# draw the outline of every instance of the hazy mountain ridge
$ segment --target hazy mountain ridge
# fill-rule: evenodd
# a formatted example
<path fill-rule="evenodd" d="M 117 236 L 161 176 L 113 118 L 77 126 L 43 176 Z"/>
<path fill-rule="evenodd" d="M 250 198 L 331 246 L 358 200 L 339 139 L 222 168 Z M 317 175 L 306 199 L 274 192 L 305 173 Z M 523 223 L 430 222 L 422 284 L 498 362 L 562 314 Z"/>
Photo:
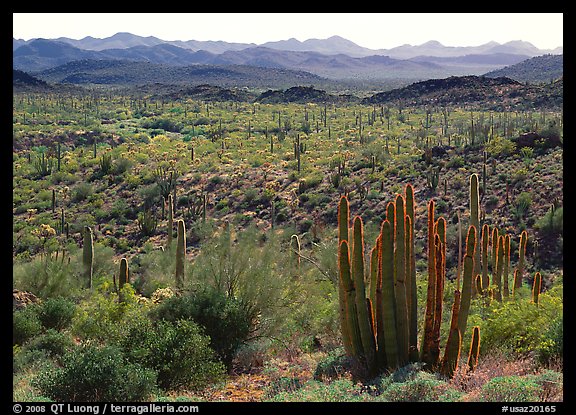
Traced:
<path fill-rule="evenodd" d="M 453 57 L 474 54 L 509 53 L 535 56 L 549 53 L 554 54 L 563 54 L 563 47 L 552 49 L 539 49 L 528 42 L 517 40 L 500 44 L 494 41 L 478 46 L 445 46 L 436 40 L 431 40 L 420 45 L 412 45 L 406 44 L 388 49 L 372 49 L 360 46 L 351 41 L 339 36 L 332 36 L 326 39 L 309 39 L 302 41 L 292 38 L 285 40 L 265 42 L 259 45 L 252 43 L 239 43 L 220 41 L 208 41 L 186 40 L 166 41 L 152 36 L 144 37 L 124 32 L 121 32 L 106 38 L 96 38 L 89 36 L 79 40 L 62 37 L 53 40 L 64 42 L 85 50 L 101 51 L 107 49 L 124 49 L 136 46 L 153 46 L 164 43 L 195 51 L 202 50 L 217 54 L 230 50 L 241 50 L 258 46 L 287 51 L 308 51 L 326 54 L 337 54 L 342 53 L 352 57 L 360 57 L 374 55 L 385 55 L 398 59 L 408 59 L 419 56 Z M 30 42 L 35 39 L 26 41 L 19 39 L 13 39 L 13 50 L 22 45 Z"/>
<path fill-rule="evenodd" d="M 325 40 L 313 39 L 303 42 L 294 39 L 284 42 L 268 42 L 269 47 L 240 44 L 230 44 L 232 49 L 219 53 L 182 47 L 191 43 L 217 45 L 220 50 L 226 49 L 226 42 L 180 42 L 180 46 L 152 37 L 140 37 L 124 33 L 107 38 L 107 44 L 116 48 L 97 50 L 82 49 L 61 39 L 57 40 L 36 39 L 24 44 L 13 38 L 13 45 L 18 46 L 13 52 L 13 67 L 27 72 L 36 73 L 76 60 L 94 59 L 109 60 L 128 60 L 161 64 L 186 66 L 196 64 L 225 65 L 247 65 L 268 68 L 280 68 L 308 72 L 328 79 L 369 80 L 405 79 L 411 81 L 452 76 L 479 75 L 528 59 L 530 55 L 499 52 L 492 54 L 472 54 L 460 56 L 445 56 L 421 55 L 408 59 L 398 59 L 390 56 L 374 54 L 366 56 L 356 53 L 363 48 L 345 39 L 335 36 Z M 420 47 L 419 52 L 449 49 L 436 42 L 428 42 Z M 515 45 L 526 53 L 535 52 L 535 48 L 526 42 Z M 81 41 L 75 41 L 76 46 L 85 44 L 94 48 L 94 38 L 85 38 Z M 321 49 L 324 53 L 315 51 L 281 50 L 291 44 L 293 49 Z M 356 54 L 335 53 L 337 47 Z M 502 45 L 492 42 L 489 47 L 493 49 Z M 491 49 L 483 47 L 484 52 Z M 462 50 L 467 48 L 450 48 Z"/>
<path fill-rule="evenodd" d="M 486 73 L 486 77 L 501 77 L 506 76 L 522 82 L 548 82 L 556 80 L 563 76 L 563 55 L 545 55 L 534 57 L 504 68 Z"/>

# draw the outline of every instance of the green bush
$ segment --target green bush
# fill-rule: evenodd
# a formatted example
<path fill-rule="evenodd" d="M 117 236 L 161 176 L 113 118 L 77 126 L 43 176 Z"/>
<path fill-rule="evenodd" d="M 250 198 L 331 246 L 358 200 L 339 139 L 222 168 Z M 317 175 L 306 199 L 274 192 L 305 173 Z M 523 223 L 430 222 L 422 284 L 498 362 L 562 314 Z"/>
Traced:
<path fill-rule="evenodd" d="M 247 338 L 250 333 L 250 320 L 247 314 L 238 301 L 212 289 L 207 289 L 181 296 L 170 297 L 151 312 L 155 319 L 175 322 L 182 319 L 191 320 L 204 328 L 204 333 L 210 337 L 210 344 L 226 367 L 230 371 L 235 353 L 240 346 Z"/>
<path fill-rule="evenodd" d="M 317 381 L 310 381 L 306 382 L 299 387 L 295 387 L 299 385 L 293 380 L 284 386 L 287 390 L 279 392 L 273 395 L 270 391 L 267 392 L 270 397 L 267 401 L 278 402 L 360 402 L 370 400 L 370 395 L 361 393 L 360 388 L 349 379 L 339 379 L 329 383 L 325 383 Z"/>
<path fill-rule="evenodd" d="M 418 370 L 412 378 L 402 382 L 390 382 L 380 395 L 379 400 L 394 402 L 421 402 L 456 401 L 463 395 L 455 389 L 449 386 L 445 381 L 441 380 L 434 374 Z M 385 380 L 384 384 L 388 383 Z"/>
<path fill-rule="evenodd" d="M 59 332 L 53 329 L 49 329 L 44 333 L 43 333 L 29 341 L 25 347 L 29 350 L 42 350 L 47 352 L 49 356 L 57 357 L 61 357 L 74 348 L 75 344 L 72 336 L 68 333 Z"/>
<path fill-rule="evenodd" d="M 48 329 L 62 330 L 66 328 L 70 327 L 75 311 L 76 306 L 75 303 L 68 299 L 61 297 L 56 297 L 45 300 L 39 307 L 38 312 L 39 318 L 43 326 Z"/>
<path fill-rule="evenodd" d="M 534 304 L 530 298 L 517 298 L 513 301 L 492 304 L 486 312 L 485 320 L 480 322 L 481 338 L 481 355 L 485 355 L 497 350 L 512 358 L 526 355 L 538 350 L 545 351 L 550 345 L 549 332 L 551 323 L 556 321 L 563 312 L 563 304 L 560 291 L 552 291 L 540 294 L 539 304 Z"/>
<path fill-rule="evenodd" d="M 38 315 L 32 306 L 29 306 L 21 310 L 17 310 L 13 312 L 13 318 L 12 322 L 13 328 L 13 344 L 17 344 L 21 345 L 37 335 L 42 331 L 42 325 L 38 316 Z"/>
<path fill-rule="evenodd" d="M 325 358 L 318 362 L 317 366 L 313 375 L 315 380 L 333 379 L 338 377 L 350 369 L 351 365 L 350 359 L 344 353 L 343 349 L 339 348 L 328 354 Z"/>
<path fill-rule="evenodd" d="M 561 316 L 553 321 L 552 321 L 542 338 L 537 347 L 536 352 L 539 362 L 545 365 L 550 363 L 557 359 L 563 359 L 563 317 Z"/>
<path fill-rule="evenodd" d="M 164 390 L 175 390 L 181 388 L 193 390 L 198 390 L 223 379 L 224 373 L 224 368 L 209 345 L 210 339 L 202 333 L 200 326 L 191 321 L 183 320 L 172 322 L 161 320 L 155 324 L 147 319 L 139 319 L 134 322 L 128 322 L 129 326 L 118 343 L 130 361 L 157 371 L 157 384 Z"/>
<path fill-rule="evenodd" d="M 39 374 L 32 382 L 32 386 L 36 387 L 42 395 L 57 401 L 84 402 L 98 402 L 107 401 L 126 402 L 145 401 L 155 392 L 156 373 L 152 370 L 127 361 L 117 347 L 109 346 L 101 347 L 89 344 L 77 348 L 65 354 L 63 358 L 63 367 L 44 371 Z"/>
<path fill-rule="evenodd" d="M 533 402 L 538 401 L 538 394 L 540 387 L 533 376 L 515 376 L 502 376 L 493 378 L 483 385 L 480 396 L 480 400 L 484 402 Z"/>

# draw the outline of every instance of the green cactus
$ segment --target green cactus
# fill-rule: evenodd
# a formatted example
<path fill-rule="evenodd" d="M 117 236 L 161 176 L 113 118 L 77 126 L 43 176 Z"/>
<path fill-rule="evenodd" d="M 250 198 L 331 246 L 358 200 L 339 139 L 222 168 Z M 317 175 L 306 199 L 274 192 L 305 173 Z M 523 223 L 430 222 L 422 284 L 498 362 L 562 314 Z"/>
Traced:
<path fill-rule="evenodd" d="M 493 277 L 492 285 L 494 286 L 493 297 L 496 300 L 500 302 L 502 301 L 502 277 L 504 265 L 504 241 L 505 237 L 503 235 L 499 235 L 497 243 L 497 250 L 496 271 Z"/>
<path fill-rule="evenodd" d="M 467 361 L 469 371 L 474 371 L 477 366 L 480 349 L 480 326 L 474 326 L 468 359 L 468 363 Z"/>
<path fill-rule="evenodd" d="M 87 288 L 92 289 L 93 269 L 94 252 L 93 241 L 93 233 L 91 228 L 85 225 L 83 235 L 83 257 L 84 277 L 85 283 Z"/>
<path fill-rule="evenodd" d="M 363 353 L 369 373 L 373 373 L 376 368 L 376 348 L 375 339 L 369 317 L 371 313 L 367 307 L 367 299 L 364 281 L 364 252 L 363 223 L 361 217 L 355 216 L 353 223 L 353 233 L 354 245 L 352 251 L 352 277 L 355 289 L 356 310 L 358 319 L 358 324 L 360 331 Z"/>
<path fill-rule="evenodd" d="M 452 378 L 458 366 L 458 363 L 460 356 L 462 337 L 459 327 L 460 294 L 459 290 L 455 290 L 454 297 L 454 301 L 452 309 L 452 314 L 449 333 L 441 366 L 441 373 L 448 378 Z"/>
<path fill-rule="evenodd" d="M 470 185 L 469 189 L 470 193 L 470 225 L 473 225 L 479 235 L 481 229 L 480 224 L 480 208 L 479 185 L 479 180 L 477 174 L 472 174 L 470 178 Z M 474 266 L 473 275 L 481 274 L 481 260 L 480 249 L 477 249 L 474 253 Z"/>
<path fill-rule="evenodd" d="M 380 361 L 385 367 L 392 368 L 398 367 L 398 350 L 396 320 L 396 303 L 394 285 L 394 235 L 392 226 L 389 220 L 385 220 L 382 224 L 381 229 L 381 253 L 380 257 L 381 269 L 381 295 L 382 299 L 381 306 L 381 312 L 379 316 L 381 320 L 381 329 L 384 333 L 379 333 L 378 342 L 379 348 Z"/>
<path fill-rule="evenodd" d="M 428 202 L 428 278 L 427 297 L 425 313 L 424 338 L 423 337 L 421 352 L 421 360 L 431 367 L 437 363 L 433 361 L 431 353 L 433 332 L 436 297 L 436 252 L 434 243 L 436 234 L 434 231 L 434 201 L 433 199 Z"/>
<path fill-rule="evenodd" d="M 397 329 L 398 349 L 399 365 L 403 366 L 409 362 L 409 339 L 408 313 L 406 281 L 406 222 L 404 210 L 404 197 L 398 193 L 396 198 L 395 207 L 396 218 L 395 235 L 394 266 L 394 272 L 397 319 Z"/>
<path fill-rule="evenodd" d="M 411 362 L 415 362 L 419 359 L 418 344 L 418 329 L 417 318 L 418 312 L 417 295 L 416 266 L 414 240 L 415 216 L 415 205 L 414 190 L 412 184 L 407 184 L 405 188 L 406 208 L 406 213 L 409 218 L 410 224 L 407 228 L 407 243 L 406 247 L 407 255 L 407 282 L 406 287 L 407 291 L 408 311 L 409 333 L 409 346 L 410 344 L 409 357 Z"/>
<path fill-rule="evenodd" d="M 118 284 L 119 290 L 121 291 L 125 284 L 129 282 L 129 272 L 128 263 L 126 258 L 121 258 L 120 263 L 119 273 Z"/>
<path fill-rule="evenodd" d="M 509 280 L 510 258 L 510 249 L 511 239 L 510 235 L 506 234 L 504 238 L 503 251 L 503 271 L 502 275 L 503 281 L 502 290 L 503 288 L 503 294 L 504 298 L 509 298 Z"/>
<path fill-rule="evenodd" d="M 458 318 L 458 327 L 461 333 L 465 333 L 470 306 L 473 282 L 474 258 L 474 253 L 476 250 L 476 228 L 470 224 L 466 240 L 466 252 L 464 258 L 464 266 L 462 282 L 462 292 L 459 315 Z"/>
<path fill-rule="evenodd" d="M 176 287 L 179 291 L 183 288 L 183 284 L 185 267 L 186 240 L 186 235 L 185 224 L 183 220 L 177 220 L 177 235 L 176 258 L 176 270 L 175 275 Z"/>
<path fill-rule="evenodd" d="M 482 287 L 489 287 L 488 264 L 488 251 L 490 230 L 488 224 L 483 224 L 482 229 L 481 239 L 482 255 Z"/>
<path fill-rule="evenodd" d="M 539 295 L 541 291 L 542 287 L 542 278 L 540 272 L 536 272 L 535 274 L 532 291 L 532 302 L 536 304 L 539 304 Z"/>
<path fill-rule="evenodd" d="M 344 346 L 348 355 L 355 357 L 359 356 L 362 350 L 362 346 L 356 310 L 355 295 L 355 290 L 352 278 L 348 241 L 344 240 L 340 243 L 339 254 L 339 274 L 340 288 L 339 292 L 340 296 L 340 320 Z"/>
<path fill-rule="evenodd" d="M 523 231 L 520 236 L 519 254 L 519 258 L 517 267 L 518 273 L 518 277 L 515 281 L 515 288 L 520 288 L 521 284 L 524 274 L 525 260 L 525 256 L 528 236 L 526 231 Z"/>

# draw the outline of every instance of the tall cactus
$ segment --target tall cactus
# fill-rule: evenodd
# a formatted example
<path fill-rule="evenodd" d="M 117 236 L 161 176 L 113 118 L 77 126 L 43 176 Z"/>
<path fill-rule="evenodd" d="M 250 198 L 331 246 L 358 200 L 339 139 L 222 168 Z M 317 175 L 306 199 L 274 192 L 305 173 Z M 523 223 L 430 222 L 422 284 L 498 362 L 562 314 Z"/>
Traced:
<path fill-rule="evenodd" d="M 339 294 L 340 324 L 344 347 L 347 355 L 352 356 L 357 353 L 353 347 L 351 335 L 349 328 L 350 323 L 349 321 L 351 313 L 355 315 L 355 310 L 349 312 L 349 308 L 352 307 L 347 300 L 348 294 L 353 288 L 351 280 L 349 251 L 348 250 L 348 242 L 349 205 L 347 197 L 342 195 L 338 207 L 338 244 L 339 248 L 338 253 L 339 277 Z M 341 242 L 347 242 L 343 245 Z"/>
<path fill-rule="evenodd" d="M 176 268 L 175 277 L 176 287 L 179 291 L 183 288 L 183 284 L 185 268 L 186 239 L 186 235 L 185 224 L 183 220 L 177 220 L 177 235 L 176 258 Z"/>
<path fill-rule="evenodd" d="M 470 348 L 468 359 L 468 363 L 467 361 L 469 371 L 474 371 L 477 366 L 480 349 L 480 326 L 474 326 L 473 331 Z"/>
<path fill-rule="evenodd" d="M 502 275 L 503 283 L 502 287 L 504 299 L 509 297 L 509 281 L 510 259 L 510 249 L 511 239 L 510 235 L 506 234 L 504 238 L 503 251 L 503 271 Z"/>
<path fill-rule="evenodd" d="M 482 287 L 489 287 L 488 264 L 488 251 L 490 230 L 488 225 L 484 224 L 482 227 L 481 239 L 482 263 L 482 275 L 481 277 Z"/>
<path fill-rule="evenodd" d="M 92 289 L 93 269 L 94 252 L 93 239 L 93 233 L 91 228 L 87 226 L 84 227 L 83 244 L 83 256 L 84 278 L 85 283 L 87 288 Z"/>
<path fill-rule="evenodd" d="M 432 367 L 436 362 L 433 361 L 431 354 L 435 307 L 436 299 L 436 252 L 434 242 L 435 242 L 434 221 L 434 201 L 433 199 L 428 202 L 428 242 L 427 246 L 428 256 L 428 276 L 427 297 L 425 313 L 424 338 L 423 337 L 421 352 L 421 360 Z"/>
<path fill-rule="evenodd" d="M 126 258 L 121 258 L 120 263 L 119 270 L 118 287 L 120 291 L 122 290 L 125 284 L 129 282 L 129 272 L 128 263 Z"/>
<path fill-rule="evenodd" d="M 394 368 L 398 367 L 398 350 L 396 320 L 396 303 L 394 285 L 394 264 L 393 257 L 394 235 L 392 226 L 389 220 L 385 220 L 382 224 L 381 229 L 381 265 L 382 273 L 381 280 L 382 302 L 380 318 L 381 318 L 383 332 L 381 341 L 379 337 L 379 346 L 385 346 L 380 350 L 381 360 L 388 368 Z"/>
<path fill-rule="evenodd" d="M 479 180 L 477 174 L 472 174 L 470 177 L 470 224 L 474 226 L 476 230 L 477 234 L 479 234 L 481 229 L 480 224 L 480 209 L 479 186 Z M 480 249 L 476 249 L 474 253 L 474 267 L 473 274 L 474 276 L 481 273 L 481 264 Z"/>
<path fill-rule="evenodd" d="M 541 291 L 542 287 L 542 278 L 540 272 L 536 272 L 535 275 L 533 284 L 532 295 L 532 302 L 536 304 L 539 304 L 539 295 Z"/>
<path fill-rule="evenodd" d="M 474 260 L 474 253 L 476 250 L 476 228 L 472 225 L 470 225 L 467 236 L 466 243 L 466 251 L 464 259 L 462 286 L 462 293 L 459 316 L 458 317 L 458 327 L 461 333 L 465 333 L 471 300 L 473 280 Z"/>
<path fill-rule="evenodd" d="M 361 217 L 355 216 L 353 224 L 353 234 L 354 244 L 352 252 L 352 277 L 355 288 L 356 311 L 357 313 L 364 358 L 369 371 L 373 373 L 376 368 L 376 346 L 374 334 L 370 322 L 371 311 L 368 311 L 366 291 L 364 281 L 364 250 L 363 223 Z"/>
<path fill-rule="evenodd" d="M 520 234 L 519 254 L 519 258 L 517 267 L 518 271 L 518 277 L 515 282 L 515 288 L 519 288 L 521 285 L 522 279 L 524 275 L 525 261 L 525 256 L 528 236 L 525 230 Z"/>
<path fill-rule="evenodd" d="M 395 296 L 396 296 L 397 326 L 398 345 L 399 355 L 399 364 L 404 365 L 408 363 L 409 359 L 409 338 L 408 315 L 406 280 L 406 223 L 404 205 L 404 197 L 398 193 L 396 200 L 396 216 L 394 262 Z"/>
<path fill-rule="evenodd" d="M 405 188 L 406 212 L 410 220 L 410 225 L 407 229 L 407 244 L 406 248 L 407 252 L 407 293 L 408 309 L 409 331 L 409 343 L 410 347 L 409 354 L 410 361 L 414 362 L 418 360 L 419 356 L 418 349 L 418 340 L 417 336 L 418 330 L 417 318 L 418 310 L 417 298 L 416 269 L 414 238 L 415 220 L 415 212 L 416 204 L 414 196 L 414 190 L 412 184 L 407 184 Z"/>
<path fill-rule="evenodd" d="M 445 376 L 451 378 L 458 367 L 458 363 L 460 356 L 462 337 L 459 325 L 460 296 L 460 293 L 457 289 L 454 294 L 454 301 L 452 309 L 452 314 L 450 328 L 446 345 L 444 357 L 443 356 L 441 367 L 441 373 Z"/>

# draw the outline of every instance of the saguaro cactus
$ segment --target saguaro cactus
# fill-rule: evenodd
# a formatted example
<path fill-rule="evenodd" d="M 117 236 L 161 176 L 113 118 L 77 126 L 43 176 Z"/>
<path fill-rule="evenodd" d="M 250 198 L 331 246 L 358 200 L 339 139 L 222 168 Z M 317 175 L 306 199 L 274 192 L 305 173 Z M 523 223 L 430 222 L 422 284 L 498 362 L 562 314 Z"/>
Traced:
<path fill-rule="evenodd" d="M 121 291 L 125 284 L 129 282 L 129 272 L 128 263 L 126 258 L 121 258 L 120 262 L 118 283 L 119 289 Z"/>
<path fill-rule="evenodd" d="M 177 289 L 183 289 L 183 283 L 185 267 L 186 238 L 185 229 L 185 224 L 183 220 L 177 220 L 177 236 L 176 259 L 176 270 L 175 274 L 176 286 Z"/>
<path fill-rule="evenodd" d="M 93 233 L 91 228 L 87 226 L 84 227 L 83 244 L 83 255 L 84 277 L 85 283 L 87 288 L 92 289 L 93 267 L 94 254 L 93 239 Z"/>

